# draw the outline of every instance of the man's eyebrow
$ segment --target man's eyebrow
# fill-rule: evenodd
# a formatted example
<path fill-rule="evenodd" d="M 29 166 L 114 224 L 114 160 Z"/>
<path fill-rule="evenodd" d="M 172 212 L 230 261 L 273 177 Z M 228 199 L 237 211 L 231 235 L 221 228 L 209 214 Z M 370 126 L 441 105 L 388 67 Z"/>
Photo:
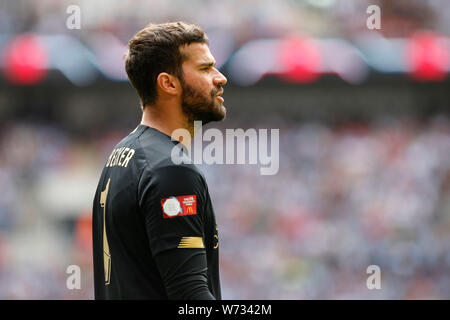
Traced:
<path fill-rule="evenodd" d="M 215 61 L 210 61 L 212 62 L 207 62 L 199 64 L 198 66 L 199 68 L 206 67 L 213 67 L 217 64 L 216 63 Z"/>

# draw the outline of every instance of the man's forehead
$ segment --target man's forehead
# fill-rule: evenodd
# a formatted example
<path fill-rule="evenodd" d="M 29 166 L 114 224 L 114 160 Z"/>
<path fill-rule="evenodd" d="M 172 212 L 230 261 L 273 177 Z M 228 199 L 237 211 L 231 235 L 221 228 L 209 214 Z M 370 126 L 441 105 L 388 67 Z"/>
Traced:
<path fill-rule="evenodd" d="M 187 60 L 183 61 L 186 63 L 200 64 L 209 63 L 215 63 L 215 60 L 211 53 L 207 44 L 199 43 L 190 43 L 192 44 L 181 46 L 180 49 L 181 53 L 187 57 Z"/>

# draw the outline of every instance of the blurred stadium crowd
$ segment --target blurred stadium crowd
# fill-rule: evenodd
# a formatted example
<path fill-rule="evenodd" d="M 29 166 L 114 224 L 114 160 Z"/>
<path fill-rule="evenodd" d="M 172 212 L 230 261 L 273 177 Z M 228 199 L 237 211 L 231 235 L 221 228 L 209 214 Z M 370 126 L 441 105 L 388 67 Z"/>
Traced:
<path fill-rule="evenodd" d="M 82 10 L 82 28 L 91 33 L 98 31 L 110 32 L 126 43 L 130 37 L 150 21 L 156 23 L 180 19 L 197 23 L 211 33 L 215 30 L 238 45 L 257 38 L 280 37 L 288 33 L 300 31 L 316 37 L 328 36 L 351 37 L 354 33 L 366 31 L 366 10 L 369 5 L 378 5 L 383 8 L 383 28 L 379 31 L 390 37 L 408 36 L 412 31 L 420 29 L 431 29 L 448 35 L 450 10 L 446 0 L 399 0 L 395 1 L 383 0 L 284 0 L 280 1 L 260 0 L 233 0 L 221 1 L 193 0 L 188 2 L 181 0 L 166 1 L 162 0 L 124 0 L 105 0 L 93 1 L 83 0 L 69 1 L 45 0 L 41 1 L 23 0 L 6 1 L 0 5 L 0 27 L 3 32 L 19 33 L 24 32 L 55 33 L 74 33 L 65 27 L 68 14 L 64 14 L 68 5 L 78 5 Z"/>
<path fill-rule="evenodd" d="M 450 298 L 450 119 L 445 116 L 437 116 L 424 123 L 387 118 L 370 124 L 354 123 L 334 128 L 315 121 L 289 125 L 280 129 L 280 172 L 273 176 L 260 176 L 256 165 L 201 165 L 207 179 L 218 220 L 221 256 L 221 273 L 224 298 L 247 299 L 386 298 L 391 299 L 414 298 Z M 1 127 L 0 152 L 0 276 L 1 298 L 92 298 L 90 218 L 90 200 L 95 189 L 97 176 L 111 148 L 125 132 L 107 132 L 95 141 L 81 142 L 55 126 L 15 122 Z M 78 264 L 82 269 L 82 290 L 67 291 L 65 268 L 71 264 Z M 382 290 L 369 291 L 366 286 L 366 268 L 373 264 L 380 266 L 382 273 Z"/>
<path fill-rule="evenodd" d="M 276 114 L 277 122 L 270 118 L 251 118 L 249 114 L 218 124 L 218 128 L 280 128 L 280 170 L 275 176 L 260 176 L 257 165 L 202 165 L 209 187 L 219 226 L 222 291 L 223 299 L 450 299 L 450 102 L 442 94 L 438 100 L 442 111 L 422 117 L 398 117 L 386 112 L 367 121 L 349 121 L 340 124 L 306 118 L 298 122 L 287 115 Z M 11 37 L 31 32 L 41 35 L 70 35 L 91 49 L 102 64 L 106 81 L 96 85 L 86 82 L 80 90 L 76 85 L 89 72 L 68 54 L 79 49 L 68 45 L 59 66 L 64 73 L 66 61 L 84 74 L 66 78 L 74 83 L 72 97 L 80 92 L 80 98 L 69 102 L 53 73 L 35 87 L 49 96 L 38 101 L 26 100 L 25 94 L 4 91 L 24 87 L 0 78 L 0 299 L 93 299 L 91 236 L 91 205 L 100 172 L 115 143 L 132 130 L 128 106 L 121 122 L 113 123 L 106 113 L 83 121 L 83 116 L 73 117 L 74 127 L 53 120 L 74 104 L 89 108 L 88 100 L 106 94 L 99 88 L 108 87 L 123 71 L 123 65 L 116 62 L 129 38 L 147 23 L 181 19 L 199 24 L 207 30 L 218 66 L 224 65 L 237 50 L 252 40 L 284 37 L 291 33 L 302 33 L 315 38 L 328 37 L 351 40 L 366 30 L 366 9 L 369 4 L 380 4 L 383 17 L 381 34 L 387 38 L 406 38 L 418 30 L 428 30 L 448 36 L 450 29 L 450 7 L 447 0 L 381 1 L 331 0 L 236 1 L 167 1 L 163 0 L 101 1 L 7 0 L 0 3 L 0 69 L 4 69 L 5 46 Z M 73 31 L 66 28 L 66 7 L 77 3 L 82 9 L 82 29 Z M 81 290 L 67 290 L 67 267 L 74 264 L 81 267 Z M 368 265 L 378 265 L 381 269 L 381 290 L 367 290 Z M 442 63 L 438 81 L 445 81 L 450 64 Z M 406 79 L 396 79 L 389 94 L 395 97 L 397 85 L 405 87 Z M 48 113 L 36 118 L 41 106 L 49 104 Z M 17 111 L 21 101 L 30 101 L 26 110 Z M 230 106 L 231 115 L 234 108 L 259 108 L 249 105 Z M 389 64 L 393 55 L 378 57 Z M 449 49 L 439 62 L 450 58 Z M 116 51 L 109 48 L 118 39 Z M 409 100 L 403 96 L 399 104 Z"/>

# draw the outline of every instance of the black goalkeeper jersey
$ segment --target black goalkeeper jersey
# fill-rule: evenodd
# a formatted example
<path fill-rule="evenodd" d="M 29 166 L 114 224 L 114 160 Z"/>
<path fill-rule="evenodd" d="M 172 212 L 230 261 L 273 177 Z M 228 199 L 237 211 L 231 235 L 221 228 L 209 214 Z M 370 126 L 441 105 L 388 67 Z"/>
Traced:
<path fill-rule="evenodd" d="M 169 136 L 153 128 L 141 124 L 114 148 L 103 169 L 93 203 L 93 246 L 95 299 L 221 299 L 218 259 L 218 235 L 214 212 L 204 176 L 193 164 L 175 164 L 171 158 L 172 150 L 179 142 L 171 140 Z"/>

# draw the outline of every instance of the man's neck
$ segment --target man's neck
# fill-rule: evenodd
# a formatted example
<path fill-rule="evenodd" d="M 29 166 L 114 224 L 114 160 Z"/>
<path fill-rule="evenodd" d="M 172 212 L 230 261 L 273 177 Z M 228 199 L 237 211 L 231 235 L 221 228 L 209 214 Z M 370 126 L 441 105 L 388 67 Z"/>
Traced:
<path fill-rule="evenodd" d="M 155 108 L 151 106 L 148 106 L 144 108 L 142 116 L 141 124 L 154 128 L 163 133 L 169 136 L 172 136 L 173 131 L 177 129 L 186 129 L 190 133 L 190 137 L 194 137 L 194 128 L 193 123 L 189 122 L 183 113 L 179 112 L 174 112 L 169 115 L 168 112 L 160 111 L 162 109 Z M 179 141 L 189 148 L 190 145 L 190 141 Z"/>

